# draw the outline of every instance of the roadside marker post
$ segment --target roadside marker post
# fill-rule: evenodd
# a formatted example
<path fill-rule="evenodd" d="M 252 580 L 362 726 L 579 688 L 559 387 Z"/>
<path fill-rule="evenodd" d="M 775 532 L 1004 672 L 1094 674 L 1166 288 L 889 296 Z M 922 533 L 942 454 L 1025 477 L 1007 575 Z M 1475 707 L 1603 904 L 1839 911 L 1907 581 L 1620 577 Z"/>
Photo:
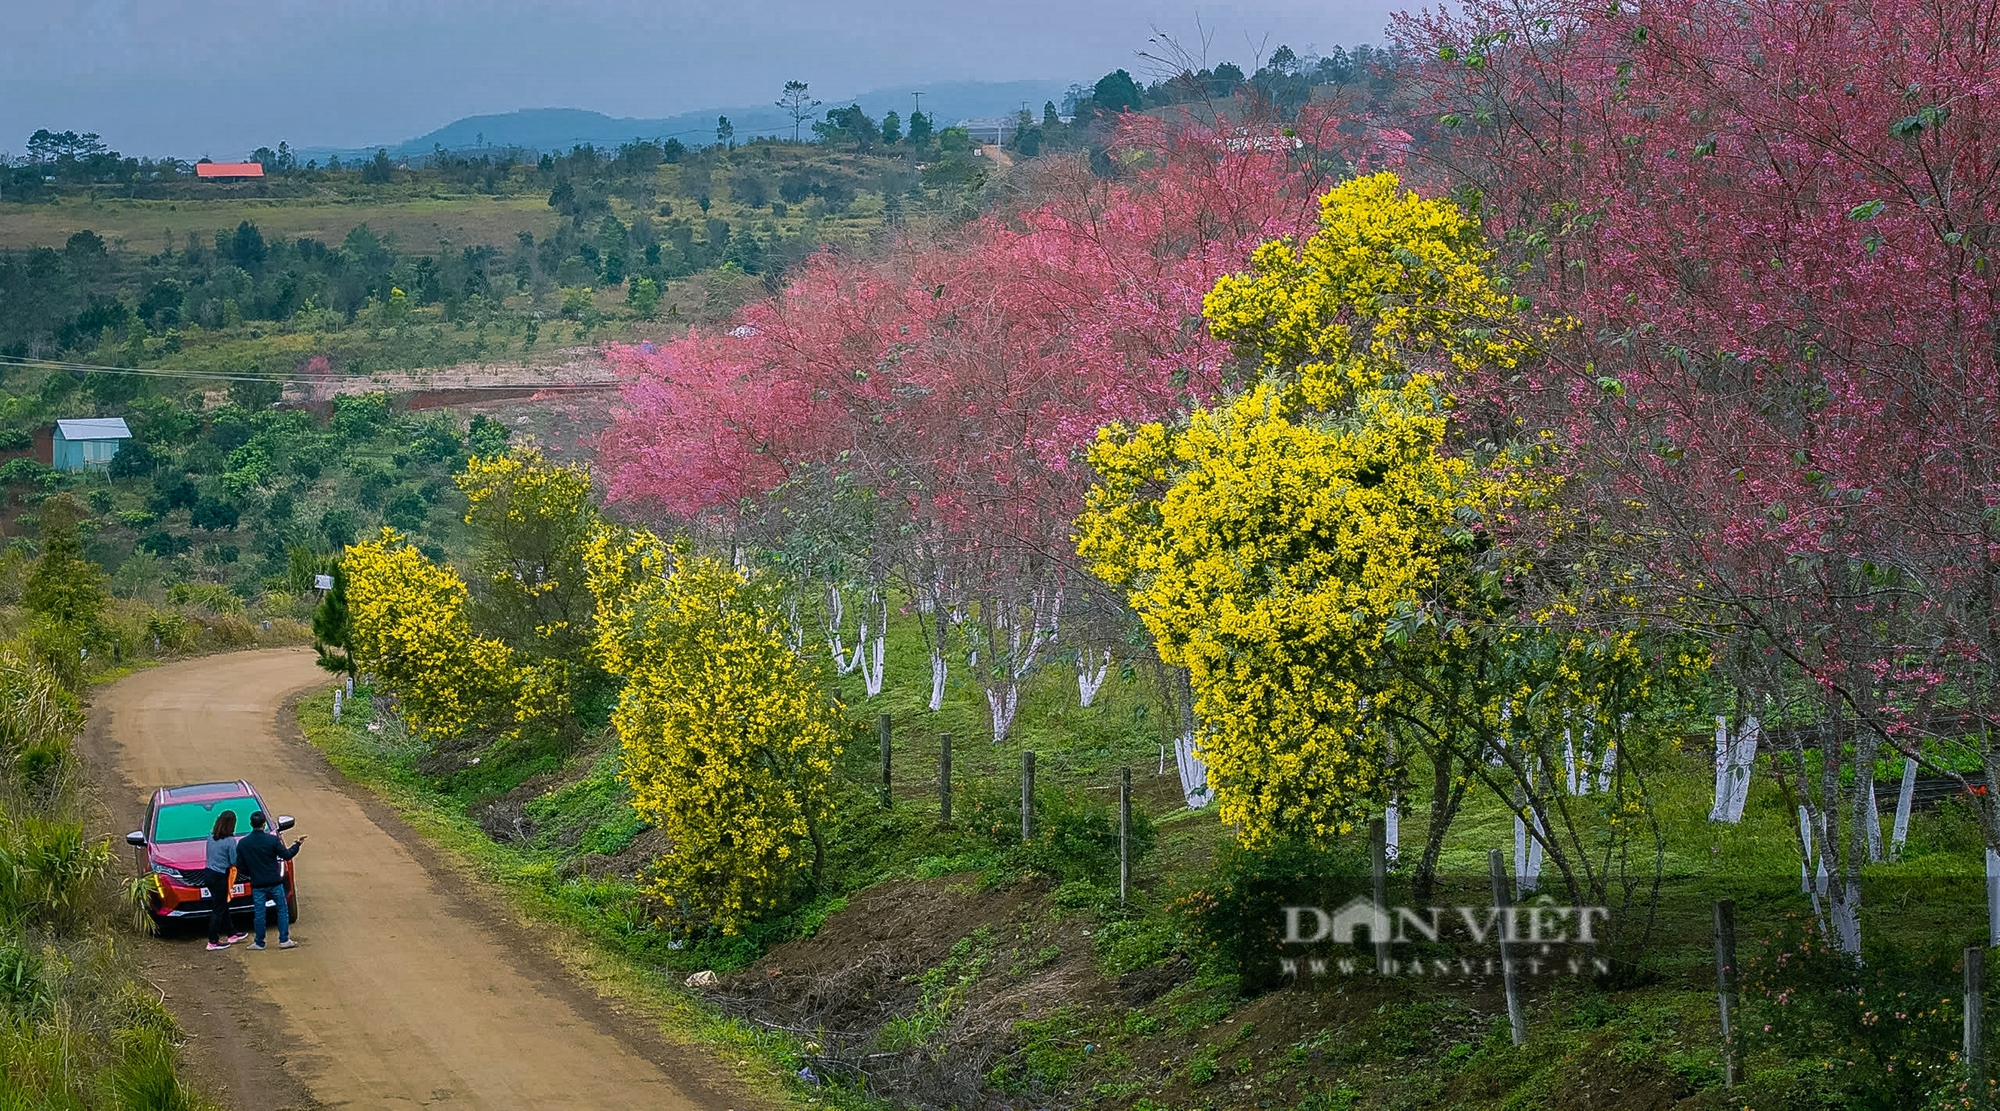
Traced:
<path fill-rule="evenodd" d="M 1513 1044 L 1519 1046 L 1526 1042 L 1525 1015 L 1520 995 L 1517 970 L 1514 961 L 1512 944 L 1513 922 L 1509 882 L 1504 855 L 1498 848 L 1489 851 L 1489 866 L 1506 1000 Z"/>

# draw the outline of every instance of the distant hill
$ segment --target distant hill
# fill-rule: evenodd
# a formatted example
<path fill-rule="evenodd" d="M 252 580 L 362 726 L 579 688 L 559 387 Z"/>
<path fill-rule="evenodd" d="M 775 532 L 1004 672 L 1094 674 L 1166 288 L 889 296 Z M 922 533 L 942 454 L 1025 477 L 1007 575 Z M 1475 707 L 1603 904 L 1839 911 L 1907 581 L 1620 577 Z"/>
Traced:
<path fill-rule="evenodd" d="M 455 151 L 510 146 L 540 151 L 565 150 L 581 142 L 607 148 L 637 138 L 653 139 L 678 138 L 692 146 L 713 142 L 717 115 L 729 116 L 738 141 L 760 136 L 791 136 L 792 120 L 773 103 L 764 105 L 707 108 L 660 118 L 614 117 L 581 108 L 540 108 L 462 118 L 419 137 L 380 145 L 397 158 L 430 154 L 436 146 Z M 1052 81 L 1027 80 L 1004 82 L 949 82 L 872 90 L 855 96 L 826 100 L 814 118 L 822 118 L 826 108 L 857 102 L 874 118 L 892 109 L 907 118 L 920 92 L 924 109 L 942 128 L 962 119 L 1006 115 L 1025 107 L 1039 116 L 1045 101 L 1061 101 L 1067 85 Z M 300 148 L 299 158 L 325 160 L 334 155 L 346 160 L 372 155 L 375 146 L 360 148 Z"/>

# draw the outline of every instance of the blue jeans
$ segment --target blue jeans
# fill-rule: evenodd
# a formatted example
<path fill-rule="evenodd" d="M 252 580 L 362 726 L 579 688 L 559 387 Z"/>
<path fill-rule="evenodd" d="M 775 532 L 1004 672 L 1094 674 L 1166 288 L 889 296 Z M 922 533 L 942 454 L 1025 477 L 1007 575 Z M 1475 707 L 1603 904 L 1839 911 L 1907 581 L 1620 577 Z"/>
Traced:
<path fill-rule="evenodd" d="M 261 946 L 266 943 L 266 898 L 274 900 L 280 944 L 289 940 L 289 906 L 284 885 L 280 883 L 269 888 L 255 887 L 252 894 L 254 943 Z"/>

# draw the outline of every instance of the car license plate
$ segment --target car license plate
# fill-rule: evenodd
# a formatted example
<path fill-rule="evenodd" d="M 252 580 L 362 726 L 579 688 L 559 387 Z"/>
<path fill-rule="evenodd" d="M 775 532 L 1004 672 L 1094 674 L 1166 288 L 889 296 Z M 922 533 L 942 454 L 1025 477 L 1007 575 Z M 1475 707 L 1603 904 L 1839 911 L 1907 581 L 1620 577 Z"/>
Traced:
<path fill-rule="evenodd" d="M 246 895 L 248 891 L 247 884 L 237 884 L 231 886 L 229 890 L 230 897 L 237 897 Z M 210 898 L 212 894 L 208 887 L 201 887 L 200 894 L 202 898 Z"/>

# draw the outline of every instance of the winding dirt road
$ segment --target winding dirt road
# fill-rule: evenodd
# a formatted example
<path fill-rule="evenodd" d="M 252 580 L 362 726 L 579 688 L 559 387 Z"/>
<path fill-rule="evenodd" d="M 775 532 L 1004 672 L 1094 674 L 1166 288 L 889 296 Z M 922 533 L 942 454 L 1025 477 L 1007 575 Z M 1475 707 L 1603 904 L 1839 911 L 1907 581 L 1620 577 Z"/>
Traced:
<path fill-rule="evenodd" d="M 236 1107 L 651 1108 L 702 1111 L 751 1106 L 732 1082 L 703 1054 L 666 1043 L 641 1019 L 622 1019 L 594 994 L 580 988 L 483 894 L 470 888 L 379 801 L 352 786 L 297 734 L 287 703 L 301 691 L 329 682 L 304 649 L 242 652 L 176 663 L 128 677 L 94 695 L 86 753 L 105 774 L 109 812 L 117 834 L 138 826 L 151 788 L 245 777 L 309 839 L 298 860 L 301 921 L 296 949 L 206 951 L 199 932 L 147 943 L 149 971 L 192 1038 L 190 1053 L 200 1079 Z"/>

